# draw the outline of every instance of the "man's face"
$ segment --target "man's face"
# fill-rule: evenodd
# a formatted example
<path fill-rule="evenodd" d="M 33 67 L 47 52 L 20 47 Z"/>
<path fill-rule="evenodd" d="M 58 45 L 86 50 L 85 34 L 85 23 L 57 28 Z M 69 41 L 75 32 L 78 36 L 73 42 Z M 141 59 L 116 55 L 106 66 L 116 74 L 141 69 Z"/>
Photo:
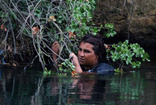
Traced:
<path fill-rule="evenodd" d="M 80 65 L 82 65 L 86 67 L 93 68 L 98 62 L 98 57 L 99 56 L 95 55 L 95 53 L 93 49 L 93 45 L 89 43 L 83 42 L 81 42 L 79 47 L 78 54 L 79 61 Z"/>

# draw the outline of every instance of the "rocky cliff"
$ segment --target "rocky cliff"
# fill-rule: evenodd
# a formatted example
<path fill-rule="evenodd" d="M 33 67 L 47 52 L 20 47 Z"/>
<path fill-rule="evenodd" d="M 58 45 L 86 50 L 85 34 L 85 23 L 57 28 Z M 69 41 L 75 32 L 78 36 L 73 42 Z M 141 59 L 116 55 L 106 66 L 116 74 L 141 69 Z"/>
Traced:
<path fill-rule="evenodd" d="M 113 38 L 111 41 L 119 40 L 128 39 L 133 43 L 136 42 L 142 45 L 143 47 L 148 48 L 156 48 L 156 0 L 97 0 L 97 8 L 94 12 L 94 20 L 96 25 L 98 25 L 108 23 L 114 23 L 116 30 L 118 34 L 116 35 L 115 40 Z"/>

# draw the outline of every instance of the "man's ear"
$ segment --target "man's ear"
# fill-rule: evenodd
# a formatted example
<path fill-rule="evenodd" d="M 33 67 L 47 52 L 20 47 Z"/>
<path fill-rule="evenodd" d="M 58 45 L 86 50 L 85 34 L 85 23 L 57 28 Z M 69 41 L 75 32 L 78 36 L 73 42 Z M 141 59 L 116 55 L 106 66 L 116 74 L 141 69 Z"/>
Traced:
<path fill-rule="evenodd" d="M 97 60 L 98 62 L 99 57 L 100 56 L 96 55 Z"/>

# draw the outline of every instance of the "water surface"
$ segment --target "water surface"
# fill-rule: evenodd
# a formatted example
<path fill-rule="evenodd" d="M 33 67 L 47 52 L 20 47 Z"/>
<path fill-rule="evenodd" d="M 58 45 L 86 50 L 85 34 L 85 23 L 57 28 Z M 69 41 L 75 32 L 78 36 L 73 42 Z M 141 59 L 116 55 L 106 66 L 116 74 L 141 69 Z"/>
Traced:
<path fill-rule="evenodd" d="M 106 75 L 82 75 L 73 77 L 69 75 L 70 76 L 63 76 L 61 77 L 55 74 L 50 76 L 44 77 L 41 69 L 36 66 L 23 70 L 23 67 L 16 68 L 3 66 L 0 67 L 0 105 L 156 105 L 156 68 L 155 63 L 143 63 L 141 68 L 137 70 L 130 69 L 126 72 L 122 74 L 111 73 Z"/>

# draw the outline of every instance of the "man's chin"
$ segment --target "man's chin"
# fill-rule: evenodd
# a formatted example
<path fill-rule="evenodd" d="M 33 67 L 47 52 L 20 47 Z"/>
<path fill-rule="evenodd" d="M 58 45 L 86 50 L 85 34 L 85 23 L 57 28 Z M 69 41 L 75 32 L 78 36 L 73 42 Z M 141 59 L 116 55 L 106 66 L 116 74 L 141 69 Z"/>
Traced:
<path fill-rule="evenodd" d="M 80 63 L 81 66 L 86 66 L 82 63 Z"/>
<path fill-rule="evenodd" d="M 80 63 L 81 66 L 85 67 L 89 67 L 91 66 L 85 63 Z"/>
<path fill-rule="evenodd" d="M 82 66 L 85 66 L 86 64 L 82 62 L 80 62 L 81 67 Z"/>

